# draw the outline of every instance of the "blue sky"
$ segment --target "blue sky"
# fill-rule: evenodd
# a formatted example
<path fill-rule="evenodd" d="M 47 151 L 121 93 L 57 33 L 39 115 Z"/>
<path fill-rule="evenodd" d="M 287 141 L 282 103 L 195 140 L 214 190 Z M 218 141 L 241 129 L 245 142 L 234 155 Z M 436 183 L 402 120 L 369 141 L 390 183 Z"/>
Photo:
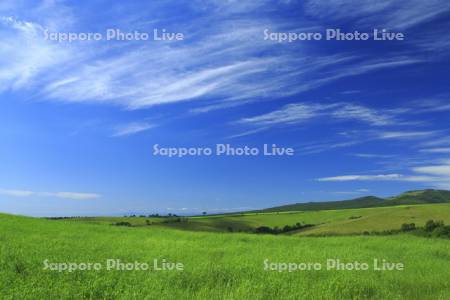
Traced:
<path fill-rule="evenodd" d="M 143 213 L 180 213 L 219 212 L 267 207 L 296 202 L 347 199 L 367 195 L 390 196 L 406 190 L 429 188 L 450 189 L 450 96 L 448 71 L 450 66 L 450 4 L 446 1 L 359 1 L 357 5 L 348 0 L 322 1 L 135 1 L 25 1 L 0 2 L 0 211 L 37 216 Z M 295 156 L 271 157 L 196 156 L 177 158 L 156 156 L 151 152 L 154 144 L 169 147 L 213 147 L 220 143 L 261 148 L 264 143 L 295 148 Z M 265 38 L 264 32 L 322 32 L 339 27 L 344 32 L 371 32 L 375 29 L 404 33 L 404 41 L 340 41 L 330 40 L 279 42 Z M 45 39 L 45 33 L 104 33 L 109 29 L 153 33 L 154 29 L 183 34 L 184 39 L 176 41 L 135 41 L 97 40 L 68 42 Z"/>

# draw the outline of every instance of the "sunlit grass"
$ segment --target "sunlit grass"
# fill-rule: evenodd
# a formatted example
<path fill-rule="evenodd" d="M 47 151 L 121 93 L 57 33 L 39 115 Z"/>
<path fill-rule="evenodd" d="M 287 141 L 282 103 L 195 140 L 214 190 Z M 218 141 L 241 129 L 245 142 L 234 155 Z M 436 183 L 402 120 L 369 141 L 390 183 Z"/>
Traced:
<path fill-rule="evenodd" d="M 8 299 L 185 299 L 448 299 L 450 295 L 450 243 L 443 239 L 428 239 L 405 235 L 384 237 L 374 236 L 308 238 L 309 237 L 260 235 L 240 233 L 216 233 L 183 231 L 157 226 L 128 227 L 106 226 L 60 221 L 53 221 L 0 215 L 0 286 L 3 298 Z M 155 258 L 184 263 L 185 271 L 79 271 L 71 273 L 60 273 L 43 269 L 43 261 L 47 259 L 53 262 L 103 262 L 110 257 L 127 261 L 151 262 Z M 371 262 L 375 258 L 404 263 L 405 271 L 307 271 L 284 273 L 264 270 L 263 259 L 278 262 L 324 262 L 329 258 L 339 258 L 343 261 Z"/>

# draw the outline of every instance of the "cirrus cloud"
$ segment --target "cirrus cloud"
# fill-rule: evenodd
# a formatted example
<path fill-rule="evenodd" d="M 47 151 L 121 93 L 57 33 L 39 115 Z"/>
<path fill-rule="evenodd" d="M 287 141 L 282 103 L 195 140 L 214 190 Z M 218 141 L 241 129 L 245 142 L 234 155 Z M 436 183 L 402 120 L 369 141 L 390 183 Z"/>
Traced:
<path fill-rule="evenodd" d="M 87 200 L 100 198 L 101 196 L 100 194 L 92 193 L 67 192 L 38 192 L 26 190 L 6 189 L 0 189 L 0 194 L 2 195 L 14 197 L 47 197 L 64 199 L 77 200 Z"/>

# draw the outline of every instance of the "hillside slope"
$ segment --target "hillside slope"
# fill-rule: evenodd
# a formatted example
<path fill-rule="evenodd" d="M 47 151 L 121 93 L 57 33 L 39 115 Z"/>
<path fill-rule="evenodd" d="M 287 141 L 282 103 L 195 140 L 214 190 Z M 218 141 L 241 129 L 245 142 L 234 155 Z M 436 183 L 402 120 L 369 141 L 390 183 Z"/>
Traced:
<path fill-rule="evenodd" d="M 398 196 L 386 199 L 385 202 L 390 204 L 388 205 L 416 204 L 439 203 L 450 203 L 450 191 L 444 190 L 432 190 L 428 190 L 408 191 Z"/>
<path fill-rule="evenodd" d="M 261 211 L 266 212 L 296 211 L 304 211 L 327 210 L 359 208 L 379 207 L 385 200 L 384 199 L 372 196 L 368 196 L 349 200 L 337 201 L 321 202 L 317 202 L 299 203 L 275 207 L 261 210 Z"/>
<path fill-rule="evenodd" d="M 85 223 L 110 226 L 117 222 L 126 222 L 135 227 L 142 227 L 150 229 L 157 228 L 165 229 L 169 228 L 187 231 L 232 232 L 253 232 L 259 227 L 282 228 L 287 225 L 291 226 L 298 223 L 315 225 L 296 231 L 292 231 L 287 234 L 312 235 L 336 235 L 361 234 L 365 232 L 392 230 L 399 229 L 403 223 L 414 223 L 418 226 L 423 226 L 429 219 L 442 220 L 446 224 L 450 224 L 450 203 L 439 203 L 437 204 L 403 205 L 367 208 L 354 208 L 335 210 L 305 211 L 281 212 L 251 213 L 230 215 L 222 215 L 191 217 L 186 217 L 179 221 L 175 218 L 162 218 L 146 223 L 147 218 L 131 217 L 122 218 L 114 217 L 67 219 L 61 220 L 57 222 L 74 223 Z"/>
<path fill-rule="evenodd" d="M 450 203 L 450 191 L 442 190 L 435 190 L 430 189 L 426 190 L 410 191 L 397 196 L 389 198 L 382 198 L 371 196 L 363 197 L 349 200 L 322 202 L 317 202 L 299 203 L 274 207 L 253 212 L 271 212 L 294 211 L 306 211 L 329 210 L 359 208 L 364 208 L 379 207 L 401 205 L 424 204 L 439 203 Z"/>

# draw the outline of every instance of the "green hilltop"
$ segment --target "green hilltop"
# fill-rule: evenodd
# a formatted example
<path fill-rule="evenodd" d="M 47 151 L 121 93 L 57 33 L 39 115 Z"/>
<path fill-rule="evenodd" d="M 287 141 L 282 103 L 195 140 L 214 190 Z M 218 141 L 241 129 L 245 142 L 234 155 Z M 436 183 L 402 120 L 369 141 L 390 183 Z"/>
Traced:
<path fill-rule="evenodd" d="M 329 210 L 343 209 L 366 208 L 380 207 L 402 205 L 424 204 L 437 203 L 450 203 L 450 191 L 444 190 L 438 190 L 429 189 L 425 190 L 409 191 L 396 196 L 388 198 L 383 198 L 372 196 L 361 197 L 355 199 L 338 201 L 318 202 L 299 203 L 280 206 L 259 210 L 254 212 L 271 212 L 294 211 L 306 211 Z"/>

